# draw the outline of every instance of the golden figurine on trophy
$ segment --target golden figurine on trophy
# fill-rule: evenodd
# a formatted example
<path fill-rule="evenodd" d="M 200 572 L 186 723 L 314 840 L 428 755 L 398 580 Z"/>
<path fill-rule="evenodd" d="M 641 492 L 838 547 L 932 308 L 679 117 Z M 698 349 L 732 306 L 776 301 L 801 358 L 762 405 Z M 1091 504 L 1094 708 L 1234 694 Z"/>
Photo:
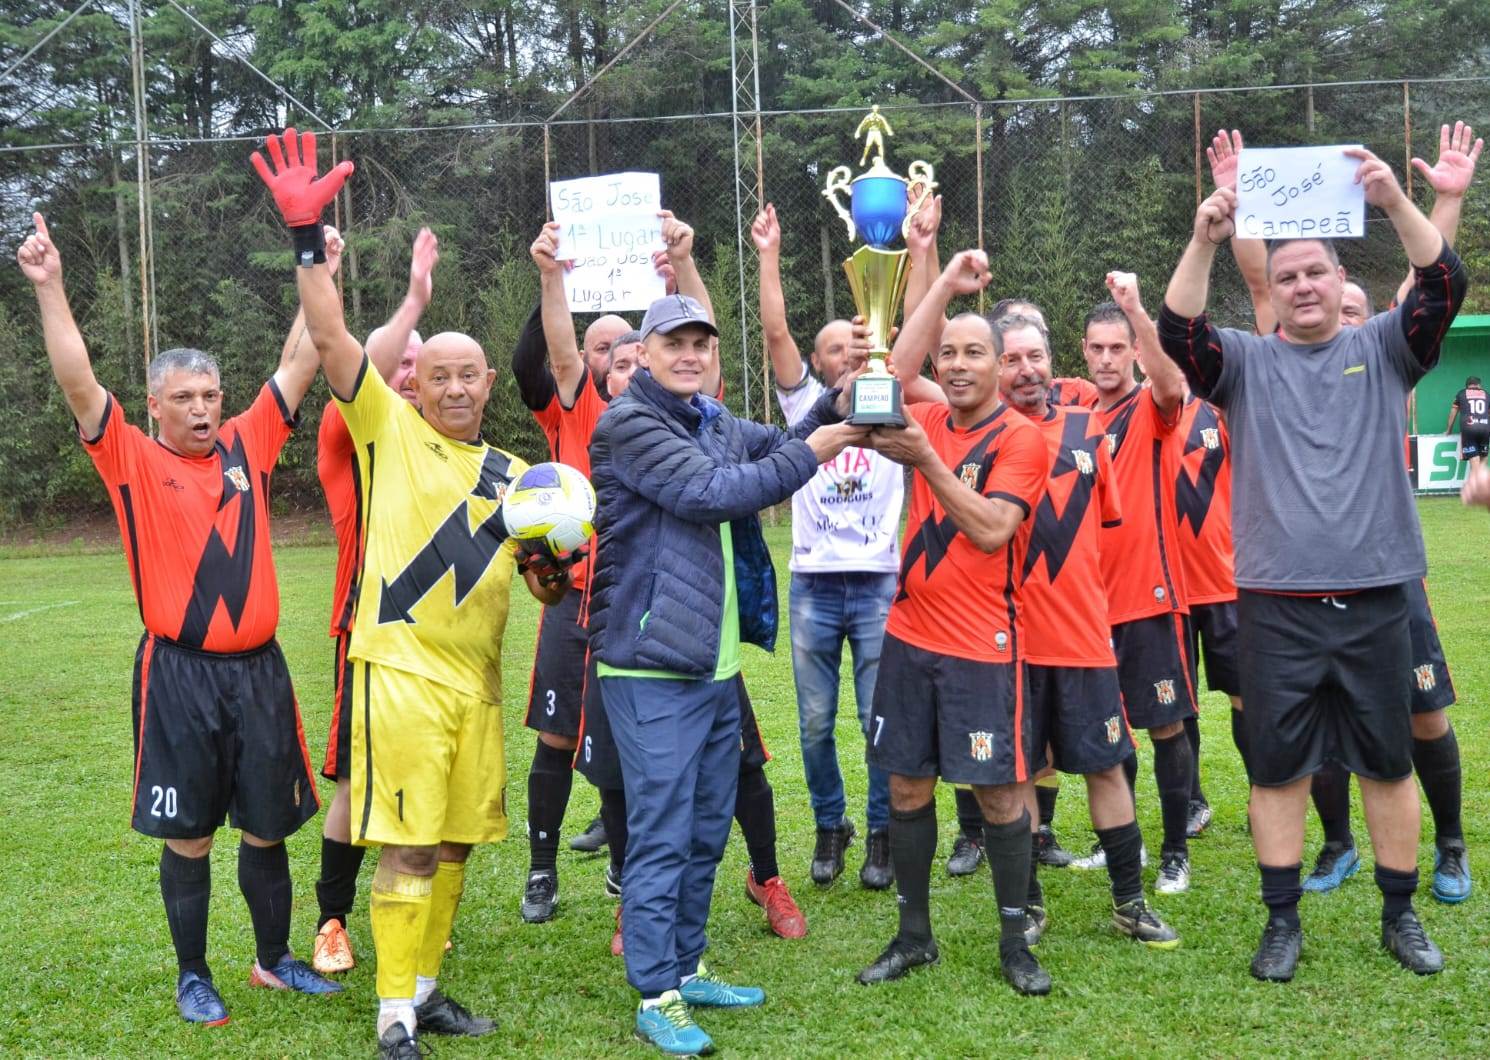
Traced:
<path fill-rule="evenodd" d="M 850 422 L 859 425 L 904 426 L 898 382 L 886 369 L 884 359 L 889 354 L 889 337 L 904 297 L 910 266 L 907 249 L 889 250 L 889 245 L 906 230 L 910 218 L 920 209 L 937 187 L 932 166 L 921 160 L 911 162 L 904 177 L 890 171 L 884 160 L 884 137 L 895 133 L 877 105 L 873 105 L 854 134 L 865 139 L 861 165 L 875 152 L 869 168 L 854 178 L 848 165 L 839 165 L 829 172 L 823 193 L 847 227 L 850 240 L 862 237 L 866 243 L 843 262 L 858 313 L 868 324 L 872 344 L 870 370 L 854 382 Z M 909 204 L 909 188 L 921 188 L 914 204 Z M 851 203 L 846 209 L 839 194 L 847 190 Z"/>

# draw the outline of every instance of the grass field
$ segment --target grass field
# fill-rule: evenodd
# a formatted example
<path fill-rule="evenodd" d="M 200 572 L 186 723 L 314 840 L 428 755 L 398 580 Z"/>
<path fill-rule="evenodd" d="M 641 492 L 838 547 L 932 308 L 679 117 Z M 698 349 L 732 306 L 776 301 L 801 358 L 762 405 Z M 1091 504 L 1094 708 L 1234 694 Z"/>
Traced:
<path fill-rule="evenodd" d="M 711 965 L 768 993 L 764 1010 L 703 1015 L 722 1051 L 735 1056 L 974 1056 L 1003 1052 L 1135 1056 L 1160 1050 L 1199 1055 L 1483 1055 L 1490 1050 L 1490 927 L 1486 875 L 1468 904 L 1443 907 L 1426 895 L 1432 831 L 1425 828 L 1419 912 L 1448 957 L 1444 974 L 1418 980 L 1379 951 L 1378 896 L 1367 867 L 1336 894 L 1304 900 L 1305 954 L 1293 985 L 1260 985 L 1246 971 L 1262 922 L 1257 876 L 1244 822 L 1246 787 L 1230 738 L 1225 697 L 1204 698 L 1203 779 L 1217 819 L 1192 846 L 1193 891 L 1156 903 L 1185 939 L 1176 953 L 1152 953 L 1110 933 L 1105 873 L 1044 872 L 1052 924 L 1038 952 L 1056 982 L 1048 999 L 1018 999 L 998 979 L 995 912 L 988 874 L 955 881 L 934 869 L 932 912 L 944 960 L 896 984 L 867 990 L 852 978 L 895 932 L 895 900 L 857 887 L 858 845 L 839 884 L 819 891 L 806 878 L 813 837 L 798 748 L 789 650 L 770 656 L 747 648 L 746 675 L 774 761 L 781 866 L 811 925 L 804 941 L 776 940 L 743 893 L 744 845 L 733 839 L 721 870 L 711 926 Z M 184 1026 L 171 1004 L 175 965 L 156 884 L 159 845 L 128 830 L 131 759 L 128 668 L 141 630 L 118 550 L 102 554 L 0 557 L 0 850 L 0 934 L 11 984 L 0 1007 L 0 1046 L 17 1055 L 355 1056 L 371 1054 L 375 995 L 364 876 L 351 931 L 364 963 L 350 974 L 345 995 L 315 1000 L 247 988 L 253 950 L 249 919 L 236 885 L 236 836 L 223 832 L 216 853 L 209 958 L 234 1019 L 215 1031 Z M 525 596 L 515 599 L 505 650 L 507 737 L 515 839 L 474 855 L 444 985 L 475 1011 L 500 1016 L 500 1032 L 479 1042 L 433 1042 L 440 1055 L 648 1056 L 630 1037 L 634 997 L 608 948 L 613 906 L 602 894 L 604 860 L 561 852 L 561 915 L 548 925 L 525 926 L 516 914 L 527 854 L 521 835 L 531 737 L 521 724 L 537 611 Z M 1422 502 L 1432 596 L 1461 702 L 1452 711 L 1464 753 L 1466 831 L 1475 868 L 1490 874 L 1487 712 L 1490 664 L 1484 653 L 1484 601 L 1490 597 L 1489 525 L 1484 514 L 1436 499 Z M 330 547 L 285 547 L 277 555 L 283 601 L 281 632 L 317 765 L 327 730 L 333 653 L 325 631 L 334 558 Z M 292 943 L 308 958 L 316 913 L 319 818 L 289 841 L 296 898 Z M 1080 783 L 1067 783 L 1055 825 L 1066 846 L 1084 850 L 1091 841 Z M 861 824 L 864 774 L 850 709 L 838 729 L 851 798 Z M 1140 775 L 1141 823 L 1155 853 L 1160 822 L 1148 754 Z M 598 806 L 593 790 L 577 779 L 566 827 L 581 829 Z M 950 791 L 940 797 L 944 857 L 954 828 Z M 770 532 L 782 565 L 790 543 L 784 526 Z M 1308 857 L 1320 838 L 1311 822 Z"/>

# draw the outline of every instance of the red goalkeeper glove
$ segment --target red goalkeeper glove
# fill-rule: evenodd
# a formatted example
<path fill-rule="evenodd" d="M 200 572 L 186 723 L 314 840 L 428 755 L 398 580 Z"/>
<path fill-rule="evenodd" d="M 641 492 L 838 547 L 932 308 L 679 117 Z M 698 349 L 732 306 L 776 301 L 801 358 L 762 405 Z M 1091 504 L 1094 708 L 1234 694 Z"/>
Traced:
<path fill-rule="evenodd" d="M 297 135 L 295 128 L 287 128 L 283 135 L 283 150 L 280 137 L 270 134 L 265 145 L 274 164 L 273 170 L 260 152 L 256 151 L 250 156 L 255 169 L 272 194 L 283 218 L 292 231 L 298 264 L 306 267 L 325 261 L 323 232 L 320 219 L 325 207 L 335 196 L 354 169 L 352 161 L 343 161 L 317 180 L 316 136 L 312 131 Z"/>

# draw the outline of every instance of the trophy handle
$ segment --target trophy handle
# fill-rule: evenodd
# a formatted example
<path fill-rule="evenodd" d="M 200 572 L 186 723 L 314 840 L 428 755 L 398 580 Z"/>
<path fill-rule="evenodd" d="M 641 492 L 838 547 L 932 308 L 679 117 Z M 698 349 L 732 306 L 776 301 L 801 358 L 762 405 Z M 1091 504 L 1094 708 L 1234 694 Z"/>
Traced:
<path fill-rule="evenodd" d="M 901 227 L 902 239 L 907 236 L 911 220 L 927 201 L 933 192 L 938 186 L 934 179 L 934 170 L 930 164 L 920 160 L 910 162 L 907 172 L 908 186 L 920 184 L 922 189 L 920 194 L 908 210 Z"/>
<path fill-rule="evenodd" d="M 851 169 L 845 165 L 841 165 L 831 170 L 822 193 L 829 201 L 847 228 L 849 240 L 854 240 L 856 236 L 856 227 L 850 212 L 843 204 L 839 197 L 840 193 L 851 193 Z"/>

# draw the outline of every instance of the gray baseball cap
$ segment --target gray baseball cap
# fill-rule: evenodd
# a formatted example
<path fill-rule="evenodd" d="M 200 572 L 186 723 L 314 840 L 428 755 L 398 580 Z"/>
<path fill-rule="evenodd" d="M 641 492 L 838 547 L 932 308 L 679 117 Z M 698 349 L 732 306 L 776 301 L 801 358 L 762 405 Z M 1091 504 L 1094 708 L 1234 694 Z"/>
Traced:
<path fill-rule="evenodd" d="M 680 327 L 690 324 L 700 326 L 716 337 L 720 334 L 700 302 L 686 295 L 669 295 L 653 302 L 646 312 L 640 329 L 642 340 L 653 333 L 668 334 Z"/>

